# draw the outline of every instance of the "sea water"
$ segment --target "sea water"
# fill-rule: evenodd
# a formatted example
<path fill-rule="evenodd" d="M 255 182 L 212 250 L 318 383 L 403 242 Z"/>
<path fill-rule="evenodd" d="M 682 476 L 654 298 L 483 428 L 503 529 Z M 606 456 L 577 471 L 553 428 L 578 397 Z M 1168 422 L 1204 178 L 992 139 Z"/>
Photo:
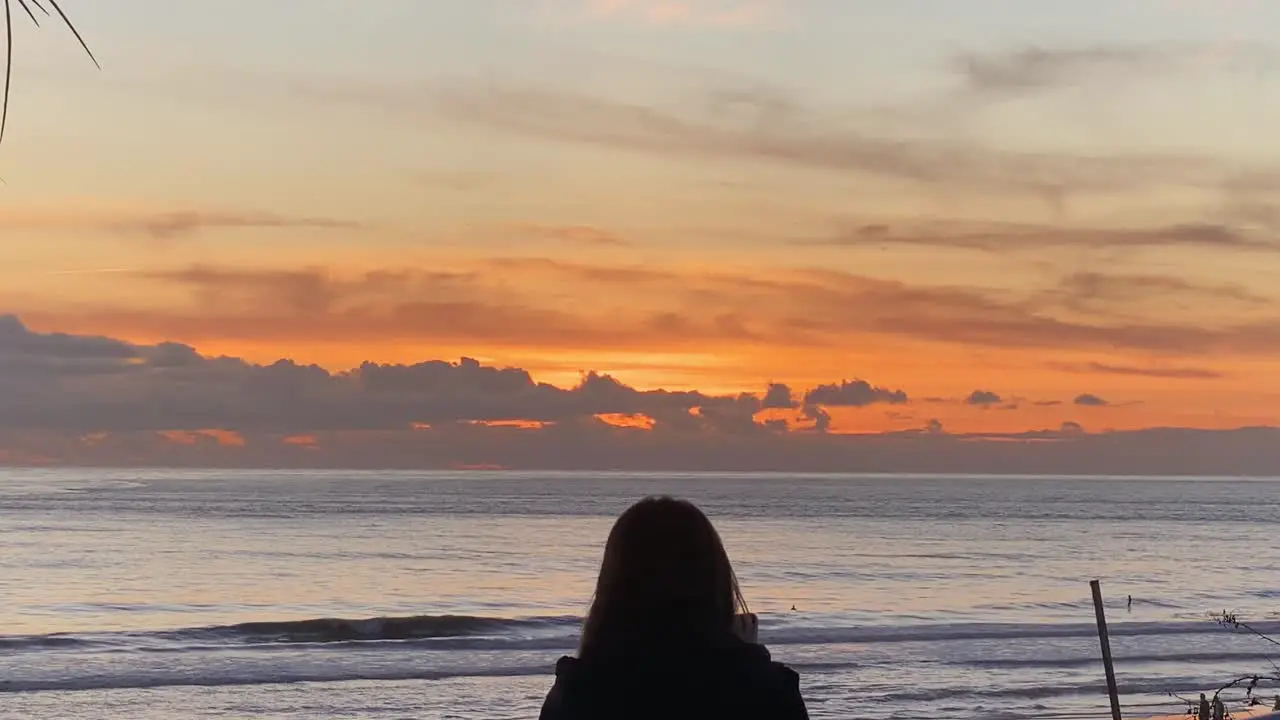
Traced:
<path fill-rule="evenodd" d="M 1265 480 L 696 474 L 417 473 L 236 471 L 0 470 L 0 719 L 455 718 L 469 720 L 536 717 L 556 657 L 572 651 L 612 519 L 639 497 L 666 492 L 694 500 L 713 518 L 723 536 L 772 655 L 799 671 L 813 718 L 956 718 L 1105 717 L 1107 701 L 1088 581 L 1102 579 L 1126 717 L 1181 710 L 1172 693 L 1195 694 L 1243 673 L 1268 671 L 1277 646 L 1215 624 L 1211 613 L 1234 610 L 1266 632 L 1280 627 L 1279 483 Z"/>

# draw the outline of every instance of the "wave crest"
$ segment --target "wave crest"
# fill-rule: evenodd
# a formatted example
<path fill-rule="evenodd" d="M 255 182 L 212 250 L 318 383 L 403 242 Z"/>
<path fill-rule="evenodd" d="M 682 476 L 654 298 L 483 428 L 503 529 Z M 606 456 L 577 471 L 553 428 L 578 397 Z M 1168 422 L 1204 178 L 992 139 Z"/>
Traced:
<path fill-rule="evenodd" d="M 569 619 L 507 619 L 460 615 L 423 615 L 403 617 L 381 617 L 365 619 L 321 618 L 291 621 L 253 622 L 207 628 L 185 634 L 206 637 L 210 635 L 253 643 L 310 643 L 502 636 L 522 629 L 531 630 L 541 626 L 566 623 Z"/>

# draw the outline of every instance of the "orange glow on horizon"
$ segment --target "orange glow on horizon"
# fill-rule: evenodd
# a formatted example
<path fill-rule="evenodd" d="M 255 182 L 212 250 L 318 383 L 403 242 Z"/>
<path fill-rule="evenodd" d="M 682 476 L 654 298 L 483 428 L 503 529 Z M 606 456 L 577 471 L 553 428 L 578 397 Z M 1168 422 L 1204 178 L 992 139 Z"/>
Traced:
<path fill-rule="evenodd" d="M 842 347 L 814 348 L 737 345 L 716 356 L 705 352 L 602 350 L 581 352 L 547 348 L 457 347 L 392 343 L 293 343 L 220 339 L 193 345 L 206 357 L 231 356 L 266 365 L 283 357 L 342 373 L 364 361 L 407 364 L 440 359 L 456 363 L 460 357 L 474 357 L 489 367 L 517 367 L 528 371 L 534 380 L 570 389 L 577 385 L 584 370 L 596 370 L 638 390 L 700 391 L 709 395 L 763 394 L 768 379 L 788 383 L 798 401 L 812 387 L 850 377 L 865 377 L 876 386 L 908 392 L 911 401 L 904 405 L 825 409 L 831 418 L 828 431 L 840 435 L 918 430 L 937 419 L 949 433 L 1013 433 L 1060 427 L 1063 422 L 1078 422 L 1091 432 L 1171 426 L 1219 429 L 1276 424 L 1280 384 L 1272 388 L 1258 378 L 1280 378 L 1270 361 L 1216 358 L 1209 362 L 1141 357 L 1109 358 L 1096 352 L 1050 353 L 1043 350 L 966 348 L 945 344 L 901 341 L 862 344 L 863 338 L 851 336 Z M 1205 378 L 1177 379 L 1138 373 L 1079 372 L 1070 367 L 1202 367 Z M 176 430 L 162 436 L 176 444 L 195 445 L 203 435 L 230 447 L 244 445 L 239 434 L 196 430 Z M 113 331 L 109 328 L 33 325 L 33 329 L 48 332 L 80 332 L 154 344 L 165 339 Z M 794 410 L 766 410 L 757 421 L 785 420 L 793 431 L 812 429 L 815 421 Z M 962 400 L 977 388 L 998 391 L 1004 404 L 986 408 L 966 406 Z M 1108 407 L 1075 407 L 1073 398 L 1088 391 L 1110 400 Z M 511 420 L 476 424 L 530 430 L 546 428 L 548 423 Z M 645 420 L 634 426 L 618 419 L 601 421 L 620 427 L 653 427 Z M 432 423 L 412 423 L 413 430 L 431 431 Z M 89 434 L 81 442 L 103 442 L 108 438 Z"/>
<path fill-rule="evenodd" d="M 247 443 L 243 435 L 239 432 L 220 429 L 202 429 L 198 430 L 169 430 L 157 431 L 157 435 L 174 444 L 193 446 L 199 444 L 203 438 L 212 440 L 222 447 L 244 447 Z"/>
<path fill-rule="evenodd" d="M 641 414 L 627 414 L 612 413 L 608 414 L 598 414 L 593 417 L 597 420 L 615 428 L 625 429 L 652 430 L 656 425 L 656 421 L 651 417 Z"/>
<path fill-rule="evenodd" d="M 217 429 L 201 430 L 201 434 L 214 439 L 221 445 L 225 447 L 242 447 L 246 445 L 246 441 L 243 435 L 237 432 Z"/>
<path fill-rule="evenodd" d="M 1026 410 L 1029 402 L 1056 400 L 1068 403 L 1076 394 L 1085 392 L 1141 398 L 1147 405 L 1145 415 L 1153 426 L 1173 422 L 1176 414 L 1162 408 L 1189 404 L 1178 400 L 1191 391 L 1205 400 L 1191 404 L 1217 409 L 1221 397 L 1231 397 L 1226 417 L 1278 420 L 1275 401 L 1280 395 L 1280 376 L 1274 362 L 1263 359 L 1223 358 L 1178 361 L 1140 356 L 1114 358 L 1098 352 L 1064 352 L 1022 348 L 986 348 L 851 335 L 835 346 L 797 347 L 742 343 L 692 349 L 649 350 L 536 348 L 488 340 L 471 343 L 382 341 L 377 342 L 237 339 L 215 337 L 191 342 L 202 355 L 235 357 L 266 365 L 283 358 L 341 373 L 368 361 L 395 365 L 473 357 L 486 365 L 526 369 L 536 380 L 569 389 L 577 384 L 583 371 L 594 370 L 640 390 L 700 391 L 712 395 L 762 392 L 768 379 L 788 383 L 798 395 L 815 386 L 850 377 L 864 377 L 878 386 L 908 391 L 915 409 L 927 397 L 963 397 L 978 388 L 991 388 Z M 63 317 L 64 322 L 40 322 L 37 312 L 29 325 L 36 330 L 102 335 L 147 344 L 176 340 L 160 334 Z M 1139 373 L 1073 372 L 1070 367 L 1110 366 L 1141 368 L 1188 365 L 1212 374 L 1200 379 L 1176 379 Z M 975 429 L 994 425 L 988 418 L 972 424 Z M 655 349 L 661 346 L 664 338 L 654 335 Z M 872 427 L 893 427 L 896 423 L 879 422 Z"/>
<path fill-rule="evenodd" d="M 456 463 L 452 463 L 448 466 L 453 470 L 464 471 L 504 471 L 512 469 L 502 465 L 492 464 L 478 464 Z"/>
<path fill-rule="evenodd" d="M 280 44 L 255 43 L 250 25 L 186 37 L 182 48 L 140 41 L 135 32 L 215 22 L 216 4 L 188 2 L 150 23 L 106 23 L 102 43 L 138 74 L 93 91 L 104 113 L 61 111 L 80 102 L 75 82 L 52 81 L 29 110 L 28 128 L 54 128 L 7 146 L 0 171 L 24 174 L 0 206 L 0 356 L 21 356 L 3 379 L 23 391 L 0 444 L 34 456 L 209 462 L 224 448 L 228 464 L 384 460 L 378 443 L 403 450 L 404 462 L 443 467 L 450 457 L 502 460 L 540 444 L 599 442 L 583 461 L 679 441 L 697 452 L 750 443 L 858 445 L 860 435 L 1027 436 L 1169 428 L 1213 430 L 1280 425 L 1280 259 L 1275 196 L 1280 146 L 1269 140 L 1280 80 L 1166 45 L 1189 18 L 1141 11 L 1081 25 L 1063 39 L 1029 3 L 1010 3 L 995 26 L 980 14 L 901 13 L 901 3 L 761 0 L 483 0 L 389 3 L 381 27 L 361 25 L 358 3 L 328 3 L 310 36 L 357 42 L 363 63 L 339 63 L 327 41 L 282 43 L 300 63 L 282 76 Z M 1270 3 L 1198 0 L 1239 9 L 1196 29 L 1206 47 L 1238 20 L 1265 27 Z M 161 97 L 194 81 L 217 97 L 212 120 L 191 128 L 191 104 Z M 230 46 L 250 84 L 224 69 L 170 72 L 196 53 L 212 58 Z M 396 29 L 433 26 L 456 24 L 468 41 L 442 45 Z M 869 58 L 884 66 L 850 81 L 831 72 Z M 928 40 L 903 45 L 887 28 L 900 26 Z M 150 122 L 98 122 L 144 114 Z M 1098 44 L 1141 52 L 1097 53 Z M 153 128 L 171 128 L 158 148 Z"/>
<path fill-rule="evenodd" d="M 514 420 L 477 420 L 465 421 L 469 425 L 490 428 L 508 428 L 522 430 L 541 430 L 552 426 L 556 423 L 543 421 L 521 420 L 518 419 Z"/>
<path fill-rule="evenodd" d="M 176 444 L 193 446 L 197 444 L 199 440 L 199 434 L 191 431 L 164 430 L 166 431 L 158 431 L 157 435 L 172 443 Z"/>

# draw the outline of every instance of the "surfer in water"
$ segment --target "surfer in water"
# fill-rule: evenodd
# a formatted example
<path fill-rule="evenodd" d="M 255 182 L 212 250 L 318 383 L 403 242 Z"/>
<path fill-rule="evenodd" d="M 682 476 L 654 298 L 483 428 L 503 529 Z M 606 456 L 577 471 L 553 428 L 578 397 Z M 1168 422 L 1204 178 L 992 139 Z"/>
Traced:
<path fill-rule="evenodd" d="M 1133 598 L 1131 594 L 1127 598 L 1127 611 L 1131 612 L 1133 603 Z"/>

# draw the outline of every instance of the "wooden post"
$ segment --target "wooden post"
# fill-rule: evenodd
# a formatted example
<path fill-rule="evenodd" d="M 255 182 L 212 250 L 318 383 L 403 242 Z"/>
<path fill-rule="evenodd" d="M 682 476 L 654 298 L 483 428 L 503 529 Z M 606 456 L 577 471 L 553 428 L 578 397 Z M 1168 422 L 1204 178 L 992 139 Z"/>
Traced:
<path fill-rule="evenodd" d="M 1102 655 L 1108 688 L 1112 716 L 1112 720 L 1122 720 L 1119 698 L 1110 646 L 1102 595 L 1099 580 L 1094 580 L 1090 582 Z"/>

